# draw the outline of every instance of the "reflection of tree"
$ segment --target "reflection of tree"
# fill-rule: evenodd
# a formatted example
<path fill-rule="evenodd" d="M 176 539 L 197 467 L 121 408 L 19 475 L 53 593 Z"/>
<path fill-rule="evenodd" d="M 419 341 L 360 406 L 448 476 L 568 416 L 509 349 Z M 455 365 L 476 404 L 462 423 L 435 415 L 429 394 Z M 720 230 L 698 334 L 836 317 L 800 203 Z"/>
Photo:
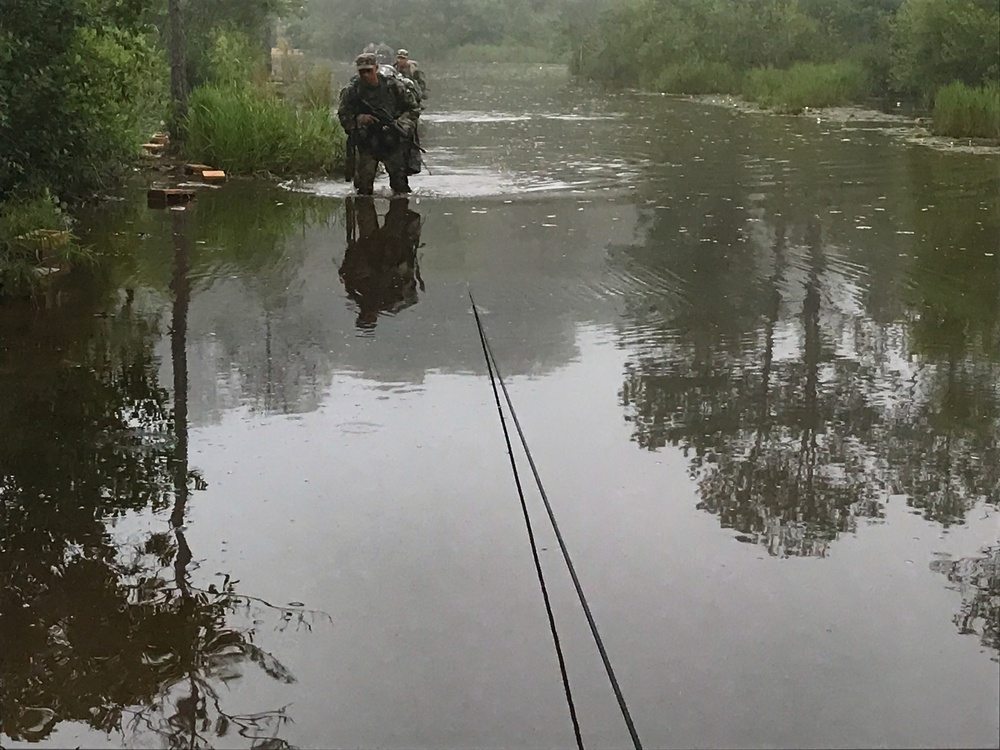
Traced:
<path fill-rule="evenodd" d="M 651 199 L 659 209 L 646 212 L 643 241 L 619 251 L 618 264 L 645 283 L 628 300 L 627 346 L 632 350 L 621 394 L 636 443 L 652 451 L 667 445 L 682 446 L 699 483 L 700 506 L 714 513 L 744 541 L 763 543 L 775 554 L 823 554 L 829 542 L 864 518 L 879 517 L 885 498 L 899 493 L 926 517 L 946 525 L 961 521 L 979 501 L 1000 504 L 1000 269 L 994 246 L 1000 226 L 1000 202 L 994 176 L 977 181 L 968 165 L 950 155 L 912 155 L 886 167 L 914 168 L 912 187 L 899 192 L 892 214 L 880 210 L 882 183 L 822 194 L 821 154 L 804 141 L 791 144 L 780 161 L 753 157 L 743 169 L 729 150 L 700 149 L 701 133 L 691 129 L 670 147 L 703 156 L 705 164 Z M 753 129 L 747 154 L 770 153 L 771 145 L 754 140 L 767 129 Z M 838 211 L 819 210 L 827 202 L 835 203 Z"/>
<path fill-rule="evenodd" d="M 202 747 L 219 737 L 229 747 L 242 735 L 244 744 L 271 748 L 288 746 L 276 734 L 286 719 L 283 710 L 239 715 L 222 707 L 218 686 L 241 676 L 244 664 L 255 664 L 271 677 L 289 683 L 293 678 L 279 662 L 252 643 L 253 631 L 229 624 L 237 610 L 264 605 L 237 594 L 231 581 L 201 590 L 190 581 L 191 552 L 184 535 L 183 521 L 190 490 L 205 486 L 187 462 L 185 337 L 189 294 L 187 240 L 183 217 L 174 218 L 175 242 L 171 341 L 176 392 L 172 410 L 167 392 L 158 385 L 152 348 L 158 333 L 155 318 L 135 312 L 131 293 L 115 312 L 82 334 L 74 329 L 61 337 L 58 316 L 45 317 L 38 326 L 25 326 L 0 363 L 0 413 L 12 439 L 0 441 L 0 501 L 3 511 L 0 610 L 4 630 L 2 732 L 15 739 L 44 740 L 60 722 L 75 721 L 106 732 L 154 733 L 168 739 L 172 747 Z M 108 518 L 170 507 L 173 534 L 151 533 L 139 542 L 116 539 Z M 295 612 L 269 607 L 286 623 Z M 80 310 L 70 310 L 70 319 L 80 320 Z M 81 319 L 97 321 L 89 312 Z"/>
<path fill-rule="evenodd" d="M 939 559 L 931 563 L 931 569 L 946 575 L 949 582 L 961 593 L 963 601 L 959 611 L 953 619 L 962 634 L 978 634 L 982 645 L 993 652 L 992 657 L 994 661 L 1000 661 L 1000 546 L 995 545 L 983 549 L 981 555 L 957 560 Z"/>
<path fill-rule="evenodd" d="M 699 481 L 700 507 L 718 515 L 723 525 L 741 532 L 740 539 L 765 544 L 773 555 L 822 555 L 835 535 L 853 528 L 858 517 L 878 515 L 879 507 L 866 468 L 870 463 L 869 451 L 856 439 L 865 433 L 871 415 L 846 384 L 851 374 L 850 363 L 837 361 L 826 345 L 821 327 L 823 280 L 827 270 L 818 226 L 813 224 L 807 232 L 802 268 L 790 268 L 785 227 L 778 223 L 773 241 L 773 250 L 759 310 L 761 322 L 753 336 L 737 336 L 738 345 L 715 343 L 710 329 L 695 337 L 691 326 L 700 318 L 698 305 L 712 306 L 716 298 L 709 293 L 689 297 L 691 309 L 682 315 L 685 334 L 698 343 L 669 342 L 655 355 L 629 366 L 623 393 L 624 404 L 631 407 L 636 439 L 648 448 L 677 443 L 692 451 L 692 471 Z M 784 297 L 800 296 L 801 350 L 798 362 L 777 351 Z M 821 387 L 821 377 L 841 383 L 833 388 Z M 790 283 L 788 279 L 805 272 L 801 282 Z"/>
<path fill-rule="evenodd" d="M 370 198 L 347 198 L 347 248 L 339 271 L 348 295 L 358 306 L 357 326 L 368 330 L 375 327 L 379 314 L 395 314 L 417 302 L 419 289 L 423 290 L 423 282 L 420 276 L 417 255 L 420 239 L 421 215 L 410 208 L 408 199 L 393 199 L 380 227 L 374 200 Z"/>

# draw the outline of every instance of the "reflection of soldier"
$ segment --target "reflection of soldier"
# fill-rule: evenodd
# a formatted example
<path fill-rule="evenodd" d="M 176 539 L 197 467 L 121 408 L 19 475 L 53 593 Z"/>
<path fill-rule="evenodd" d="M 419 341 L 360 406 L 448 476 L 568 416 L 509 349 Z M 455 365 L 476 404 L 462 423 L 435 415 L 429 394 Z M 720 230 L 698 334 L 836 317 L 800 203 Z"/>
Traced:
<path fill-rule="evenodd" d="M 394 314 L 416 303 L 418 299 L 418 289 L 423 292 L 424 284 L 420 276 L 416 253 L 420 239 L 421 215 L 410 208 L 408 199 L 393 199 L 380 227 L 373 199 L 348 197 L 347 202 L 347 248 L 339 272 L 348 296 L 358 305 L 357 327 L 368 329 L 375 327 L 379 313 Z"/>

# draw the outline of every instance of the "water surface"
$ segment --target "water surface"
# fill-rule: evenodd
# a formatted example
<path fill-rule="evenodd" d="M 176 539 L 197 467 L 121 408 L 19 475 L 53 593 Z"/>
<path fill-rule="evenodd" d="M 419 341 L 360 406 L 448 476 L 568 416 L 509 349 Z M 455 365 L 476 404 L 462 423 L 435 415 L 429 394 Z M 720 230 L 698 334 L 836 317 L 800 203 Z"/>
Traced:
<path fill-rule="evenodd" d="M 498 66 L 437 72 L 422 131 L 428 166 L 409 201 L 389 201 L 384 176 L 373 201 L 352 201 L 343 181 L 239 182 L 202 190 L 188 211 L 149 211 L 139 189 L 94 211 L 79 232 L 116 258 L 106 269 L 61 280 L 38 305 L 0 307 L 0 497 L 3 501 L 4 747 L 575 747 L 573 728 L 469 299 L 472 291 L 638 734 L 645 747 L 997 746 L 1000 693 L 1000 525 L 1000 208 L 997 155 L 942 152 L 899 137 L 899 123 L 767 116 L 661 96 L 604 92 L 571 82 L 562 67 Z M 536 491 L 527 497 L 585 747 L 631 747 L 629 735 Z"/>

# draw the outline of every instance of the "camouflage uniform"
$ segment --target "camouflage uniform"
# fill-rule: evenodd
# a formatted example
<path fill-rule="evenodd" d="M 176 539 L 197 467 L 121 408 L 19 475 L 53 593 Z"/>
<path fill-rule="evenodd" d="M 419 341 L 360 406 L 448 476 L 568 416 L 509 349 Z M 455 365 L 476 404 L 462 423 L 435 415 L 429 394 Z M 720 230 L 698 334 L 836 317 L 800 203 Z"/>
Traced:
<path fill-rule="evenodd" d="M 347 248 L 338 272 L 348 295 L 358 306 L 357 327 L 364 329 L 372 329 L 382 313 L 395 314 L 418 301 L 418 289 L 422 291 L 424 287 L 419 270 L 417 252 L 420 243 L 421 215 L 409 207 L 409 201 L 405 199 L 392 200 L 381 227 L 373 198 L 348 197 L 347 202 Z"/>
<path fill-rule="evenodd" d="M 417 84 L 421 93 L 421 99 L 427 99 L 427 87 L 426 78 L 423 72 L 419 67 L 416 61 L 408 59 L 408 53 L 404 50 L 400 50 L 396 55 L 406 58 L 405 62 L 401 64 L 398 59 L 394 66 L 399 73 Z"/>
<path fill-rule="evenodd" d="M 397 193 L 409 193 L 407 161 L 411 148 L 412 135 L 419 119 L 420 106 L 414 93 L 398 79 L 385 76 L 379 71 L 375 85 L 369 85 L 359 77 L 355 78 L 341 91 L 337 116 L 353 146 L 357 147 L 357 158 L 354 176 L 354 185 L 360 195 L 372 195 L 378 163 L 383 163 L 389 176 L 391 189 Z M 360 128 L 357 122 L 358 116 L 369 113 L 390 120 L 410 137 L 405 137 L 392 125 L 376 122 Z M 362 54 L 358 59 L 358 68 L 365 66 L 378 67 L 373 55 Z"/>

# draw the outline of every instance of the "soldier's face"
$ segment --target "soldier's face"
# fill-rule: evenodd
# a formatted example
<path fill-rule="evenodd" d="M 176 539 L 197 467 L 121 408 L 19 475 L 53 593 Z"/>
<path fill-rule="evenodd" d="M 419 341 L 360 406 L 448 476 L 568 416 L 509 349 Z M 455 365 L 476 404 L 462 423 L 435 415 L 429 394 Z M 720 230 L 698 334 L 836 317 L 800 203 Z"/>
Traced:
<path fill-rule="evenodd" d="M 377 82 L 377 68 L 368 68 L 364 69 L 359 69 L 359 75 L 362 80 L 369 85 L 372 85 Z"/>
<path fill-rule="evenodd" d="M 405 65 L 407 62 L 408 58 L 403 56 L 397 56 L 396 59 L 396 63 L 397 67 Z"/>

